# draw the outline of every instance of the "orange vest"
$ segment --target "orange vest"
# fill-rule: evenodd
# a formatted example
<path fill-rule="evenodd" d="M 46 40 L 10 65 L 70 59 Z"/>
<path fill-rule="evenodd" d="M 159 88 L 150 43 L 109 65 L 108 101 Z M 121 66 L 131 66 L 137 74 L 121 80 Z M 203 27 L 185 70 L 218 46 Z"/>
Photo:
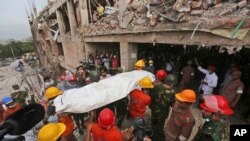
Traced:
<path fill-rule="evenodd" d="M 129 110 L 130 116 L 134 118 L 135 117 L 143 117 L 145 113 L 146 109 L 146 107 L 150 104 L 151 100 L 151 97 L 146 94 L 143 91 L 136 89 L 132 91 L 130 95 L 131 99 L 129 107 Z"/>
<path fill-rule="evenodd" d="M 66 125 L 66 129 L 63 133 L 62 135 L 63 137 L 67 137 L 71 134 L 73 133 L 74 129 L 74 123 L 70 115 L 62 114 L 60 114 L 59 117 L 59 122 L 61 122 L 65 124 Z"/>
<path fill-rule="evenodd" d="M 120 131 L 116 126 L 112 126 L 111 128 L 107 129 L 102 128 L 98 123 L 94 123 L 91 130 L 93 137 L 94 141 L 122 141 L 122 135 Z"/>

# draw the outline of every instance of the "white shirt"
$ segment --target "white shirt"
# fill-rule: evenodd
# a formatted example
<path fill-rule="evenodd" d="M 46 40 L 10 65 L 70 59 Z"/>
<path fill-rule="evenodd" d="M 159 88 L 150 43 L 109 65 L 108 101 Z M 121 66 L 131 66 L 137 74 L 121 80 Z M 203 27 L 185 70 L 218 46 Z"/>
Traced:
<path fill-rule="evenodd" d="M 198 68 L 199 72 L 200 71 L 206 75 L 204 79 L 203 80 L 208 84 L 201 84 L 200 88 L 201 88 L 202 91 L 203 89 L 203 94 L 212 94 L 213 92 L 213 87 L 214 89 L 217 85 L 218 81 L 218 77 L 214 72 L 211 74 L 209 74 L 209 71 L 205 69 L 203 69 L 200 65 Z"/>

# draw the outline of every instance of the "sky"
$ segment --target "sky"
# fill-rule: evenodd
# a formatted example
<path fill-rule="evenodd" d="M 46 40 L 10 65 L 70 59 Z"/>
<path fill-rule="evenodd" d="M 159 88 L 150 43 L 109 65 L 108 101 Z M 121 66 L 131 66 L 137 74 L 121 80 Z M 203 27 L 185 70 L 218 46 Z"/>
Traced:
<path fill-rule="evenodd" d="M 26 13 L 26 9 L 28 9 L 29 12 L 30 10 L 30 0 L 0 0 L 0 40 L 6 40 L 11 39 L 20 40 L 25 39 L 29 37 L 31 37 L 31 33 L 29 25 L 28 20 Z M 47 0 L 33 0 L 35 3 L 39 13 L 44 6 L 46 6 Z"/>

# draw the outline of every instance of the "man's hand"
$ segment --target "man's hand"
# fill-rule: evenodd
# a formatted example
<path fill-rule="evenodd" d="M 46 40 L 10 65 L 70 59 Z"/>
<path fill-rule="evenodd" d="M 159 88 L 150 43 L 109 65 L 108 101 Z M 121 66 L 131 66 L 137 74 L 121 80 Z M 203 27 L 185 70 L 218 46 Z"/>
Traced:
<path fill-rule="evenodd" d="M 134 137 L 133 132 L 133 128 L 131 127 L 132 128 L 127 128 L 127 129 L 120 131 L 122 132 L 123 140 L 124 141 L 132 141 L 132 140 Z"/>

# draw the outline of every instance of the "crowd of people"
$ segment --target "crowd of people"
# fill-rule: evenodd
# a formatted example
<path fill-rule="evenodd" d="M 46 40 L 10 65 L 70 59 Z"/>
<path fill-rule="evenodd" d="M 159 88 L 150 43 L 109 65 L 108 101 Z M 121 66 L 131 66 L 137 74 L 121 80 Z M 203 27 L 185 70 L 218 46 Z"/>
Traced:
<path fill-rule="evenodd" d="M 244 90 L 244 84 L 240 81 L 241 73 L 240 68 L 234 63 L 231 64 L 229 69 L 224 78 L 224 80 L 220 85 L 220 94 L 214 94 L 213 90 L 218 84 L 218 78 L 215 65 L 209 65 L 207 69 L 199 65 L 198 59 L 188 60 L 186 64 L 180 72 L 181 78 L 179 84 L 176 77 L 172 72 L 171 67 L 166 65 L 165 69 L 156 70 L 154 66 L 154 62 L 151 58 L 138 60 L 134 66 L 134 70 L 143 70 L 155 74 L 156 80 L 154 81 L 148 77 L 144 77 L 138 81 L 138 86 L 128 94 L 128 97 L 101 107 L 87 113 L 57 113 L 55 109 L 54 99 L 68 90 L 83 87 L 92 83 L 100 81 L 122 72 L 117 70 L 114 74 L 114 69 L 118 69 L 120 66 L 119 54 L 115 51 L 109 52 L 100 52 L 96 51 L 95 53 L 89 53 L 86 62 L 76 68 L 76 72 L 72 72 L 68 70 L 62 73 L 60 79 L 61 81 L 57 83 L 48 76 L 44 76 L 44 81 L 41 92 L 39 96 L 39 103 L 43 105 L 46 111 L 46 115 L 37 128 L 39 132 L 35 135 L 39 141 L 62 140 L 74 141 L 78 140 L 74 133 L 77 130 L 82 136 L 81 141 L 97 141 L 101 140 L 106 141 L 128 141 L 132 140 L 141 141 L 184 141 L 188 140 L 196 121 L 190 107 L 194 106 L 201 109 L 205 123 L 198 131 L 193 140 L 198 141 L 208 140 L 219 141 L 228 139 L 228 131 L 230 120 L 234 113 L 235 108 Z M 3 98 L 0 110 L 0 118 L 2 124 L 8 116 L 22 107 L 19 103 L 9 96 Z M 193 84 L 194 82 L 195 71 L 194 62 L 199 72 L 205 75 L 201 81 L 199 88 L 194 88 Z"/>

